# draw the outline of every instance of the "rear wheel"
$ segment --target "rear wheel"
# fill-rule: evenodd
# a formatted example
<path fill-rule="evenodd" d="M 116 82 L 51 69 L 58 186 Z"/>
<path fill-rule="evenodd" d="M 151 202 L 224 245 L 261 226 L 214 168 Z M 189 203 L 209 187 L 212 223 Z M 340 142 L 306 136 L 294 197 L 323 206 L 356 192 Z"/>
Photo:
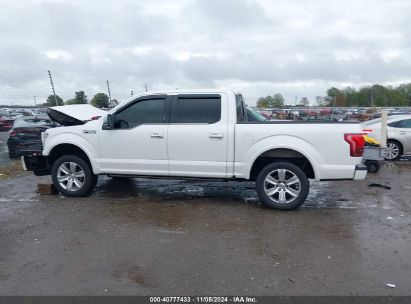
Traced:
<path fill-rule="evenodd" d="M 402 153 L 402 148 L 400 144 L 397 141 L 393 140 L 388 140 L 387 143 L 387 147 L 385 150 L 384 156 L 386 160 L 388 160 L 392 161 L 397 160 L 401 157 Z"/>
<path fill-rule="evenodd" d="M 89 164 L 80 157 L 73 155 L 65 155 L 55 161 L 52 167 L 51 173 L 54 186 L 65 196 L 74 197 L 86 196 L 93 190 L 97 182 L 97 175 L 94 174 Z"/>
<path fill-rule="evenodd" d="M 305 200 L 309 191 L 309 184 L 308 179 L 303 171 L 294 164 L 286 162 L 277 162 L 268 165 L 262 169 L 257 178 L 256 183 L 256 190 L 263 204 L 270 208 L 278 210 L 292 210 L 298 208 Z"/>

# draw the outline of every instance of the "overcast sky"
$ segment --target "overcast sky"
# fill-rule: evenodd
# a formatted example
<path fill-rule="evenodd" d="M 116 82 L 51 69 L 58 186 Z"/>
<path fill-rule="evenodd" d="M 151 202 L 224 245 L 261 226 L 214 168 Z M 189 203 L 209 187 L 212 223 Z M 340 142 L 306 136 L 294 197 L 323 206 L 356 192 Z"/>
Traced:
<path fill-rule="evenodd" d="M 30 1 L 0 0 L 0 104 L 34 103 L 34 94 L 41 103 L 51 92 L 46 70 L 52 71 L 56 93 L 65 99 L 73 98 L 74 91 L 84 90 L 90 99 L 95 93 L 106 90 L 105 81 L 110 80 L 113 99 L 123 100 L 130 95 L 130 90 L 143 91 L 145 82 L 151 90 L 177 88 L 227 88 L 241 91 L 251 106 L 259 96 L 281 92 L 288 103 L 294 103 L 295 98 L 307 97 L 313 101 L 317 95 L 324 95 L 328 87 L 362 86 L 373 83 L 394 84 L 411 81 L 411 0 L 332 1 L 294 0 L 174 0 L 58 1 Z"/>

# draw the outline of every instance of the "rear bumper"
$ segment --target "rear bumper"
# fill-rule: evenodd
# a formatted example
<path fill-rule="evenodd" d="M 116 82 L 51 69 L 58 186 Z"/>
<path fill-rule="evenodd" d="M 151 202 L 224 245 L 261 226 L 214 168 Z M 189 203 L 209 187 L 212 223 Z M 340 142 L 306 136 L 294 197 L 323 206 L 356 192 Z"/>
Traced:
<path fill-rule="evenodd" d="M 22 156 L 21 158 L 22 168 L 26 171 L 33 171 L 35 175 L 40 176 L 45 175 L 49 175 L 51 170 L 48 162 L 48 158 L 44 156 L 40 155 L 30 155 L 28 156 Z"/>
<path fill-rule="evenodd" d="M 366 178 L 368 170 L 367 168 L 368 167 L 363 164 L 359 164 L 355 166 L 354 178 L 352 179 L 357 180 L 364 180 Z"/>

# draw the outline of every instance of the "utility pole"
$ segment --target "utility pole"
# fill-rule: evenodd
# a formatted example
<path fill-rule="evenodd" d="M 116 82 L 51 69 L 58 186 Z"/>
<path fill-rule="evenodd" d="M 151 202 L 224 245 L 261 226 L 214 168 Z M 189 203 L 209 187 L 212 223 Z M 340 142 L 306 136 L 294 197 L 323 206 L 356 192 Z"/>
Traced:
<path fill-rule="evenodd" d="M 32 96 L 34 97 L 34 102 L 35 108 L 37 103 L 36 100 L 36 96 Z"/>
<path fill-rule="evenodd" d="M 333 101 L 334 99 L 333 106 L 334 108 L 336 105 L 336 96 L 334 96 Z"/>
<path fill-rule="evenodd" d="M 146 93 L 147 91 L 147 84 L 144 84 L 145 90 Z"/>
<path fill-rule="evenodd" d="M 134 91 L 132 89 L 130 92 L 130 96 L 132 97 L 134 93 Z"/>
<path fill-rule="evenodd" d="M 51 85 L 52 90 L 54 97 L 56 105 L 57 106 L 59 105 L 57 99 L 56 93 L 55 92 L 54 85 L 50 70 L 48 70 L 48 74 Z"/>
<path fill-rule="evenodd" d="M 108 79 L 106 82 L 107 86 L 108 93 L 109 99 L 110 105 L 111 103 L 111 93 Z"/>

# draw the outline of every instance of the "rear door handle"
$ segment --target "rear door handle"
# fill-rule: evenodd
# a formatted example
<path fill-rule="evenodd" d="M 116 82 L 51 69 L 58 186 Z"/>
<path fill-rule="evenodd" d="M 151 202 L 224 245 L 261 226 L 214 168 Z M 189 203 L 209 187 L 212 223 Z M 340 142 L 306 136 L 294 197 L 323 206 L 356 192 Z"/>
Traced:
<path fill-rule="evenodd" d="M 164 135 L 159 133 L 153 133 L 149 136 L 153 139 L 163 139 L 164 137 Z"/>
<path fill-rule="evenodd" d="M 214 139 L 223 139 L 224 135 L 223 133 L 210 133 L 209 136 L 209 138 Z"/>

